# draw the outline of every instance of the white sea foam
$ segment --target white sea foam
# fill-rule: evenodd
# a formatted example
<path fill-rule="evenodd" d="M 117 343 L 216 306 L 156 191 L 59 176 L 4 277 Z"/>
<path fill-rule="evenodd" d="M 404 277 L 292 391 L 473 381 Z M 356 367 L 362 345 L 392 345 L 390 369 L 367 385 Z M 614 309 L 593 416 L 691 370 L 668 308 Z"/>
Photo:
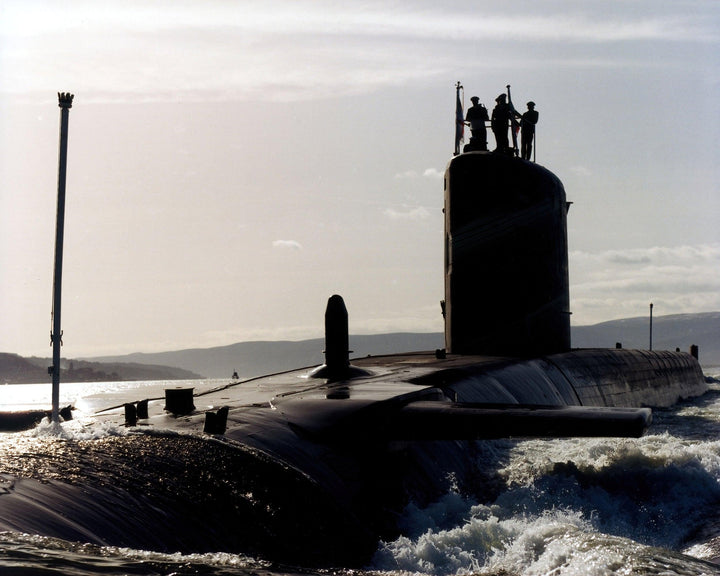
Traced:
<path fill-rule="evenodd" d="M 690 542 L 703 527 L 714 526 L 720 511 L 720 440 L 715 440 L 720 424 L 720 395 L 712 391 L 706 397 L 675 409 L 656 412 L 656 423 L 648 436 L 637 439 L 601 438 L 482 442 L 479 446 L 479 469 L 494 469 L 503 487 L 483 505 L 452 491 L 425 509 L 410 504 L 405 511 L 402 537 L 382 545 L 374 557 L 373 569 L 438 575 L 474 573 L 479 574 L 567 575 L 635 573 L 652 574 L 720 574 L 720 569 L 671 551 L 686 549 L 698 558 L 717 558 L 717 543 Z"/>
<path fill-rule="evenodd" d="M 165 553 L 114 547 L 104 547 L 99 550 L 103 555 L 115 555 L 124 559 L 136 559 L 145 563 L 152 562 L 157 563 L 172 564 L 185 567 L 193 565 L 260 570 L 266 569 L 271 566 L 270 562 L 245 555 L 221 552 L 185 554 L 179 553 Z"/>
<path fill-rule="evenodd" d="M 550 509 L 538 515 L 513 515 L 503 518 L 505 512 L 497 506 L 476 505 L 468 507 L 468 519 L 460 525 L 446 530 L 428 530 L 416 538 L 402 537 L 382 545 L 374 557 L 372 568 L 377 570 L 438 576 L 454 574 L 509 574 L 565 576 L 627 574 L 698 574 L 718 574 L 712 567 L 672 552 L 636 542 L 629 538 L 602 533 L 593 527 L 593 520 L 574 510 Z"/>
<path fill-rule="evenodd" d="M 34 437 L 54 437 L 66 440 L 73 440 L 77 441 L 98 439 L 113 436 L 126 436 L 129 432 L 127 428 L 106 422 L 97 422 L 87 423 L 78 419 L 60 422 L 52 422 L 47 419 L 45 419 L 33 429 L 27 433 Z"/>
<path fill-rule="evenodd" d="M 544 574 L 566 562 L 577 542 L 567 542 L 568 534 L 592 534 L 589 524 L 580 513 L 557 510 L 550 510 L 539 516 L 517 516 L 501 518 L 497 513 L 503 511 L 496 506 L 468 505 L 466 522 L 446 530 L 428 530 L 416 538 L 402 537 L 392 542 L 384 543 L 374 557 L 373 567 L 379 569 L 438 575 L 478 573 L 496 573 L 501 570 L 524 574 Z M 437 504 L 427 511 L 431 516 L 439 511 Z M 433 519 L 426 519 L 425 523 L 432 523 Z"/>

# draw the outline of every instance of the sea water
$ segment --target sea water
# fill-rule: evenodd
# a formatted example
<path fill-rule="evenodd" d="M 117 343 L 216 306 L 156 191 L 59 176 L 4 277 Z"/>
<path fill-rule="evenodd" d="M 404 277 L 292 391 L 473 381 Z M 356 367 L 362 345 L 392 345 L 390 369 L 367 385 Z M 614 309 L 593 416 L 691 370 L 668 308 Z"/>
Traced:
<path fill-rule="evenodd" d="M 342 568 L 326 572 L 274 564 L 264 560 L 219 550 L 208 554 L 163 554 L 148 550 L 98 546 L 12 532 L 0 532 L 0 575 L 33 574 L 96 575 L 145 574 L 272 575 L 345 573 L 359 576 L 425 574 L 442 576 L 450 574 L 523 575 L 614 575 L 639 574 L 685 575 L 720 574 L 720 382 L 720 368 L 704 368 L 707 375 L 716 378 L 704 396 L 668 409 L 655 410 L 649 434 L 639 439 L 494 440 L 478 442 L 477 456 L 488 471 L 488 498 L 481 502 L 466 498 L 455 488 L 425 508 L 409 503 L 400 521 L 401 537 L 381 544 L 363 571 Z M 41 424 L 36 429 L 18 434 L 0 434 L 0 448 L 42 442 L 59 436 L 69 441 L 127 434 L 126 428 L 85 423 L 82 418 L 122 397 L 131 388 L 141 388 L 146 397 L 160 396 L 168 384 L 212 389 L 219 381 L 189 381 L 63 385 L 60 402 L 76 404 L 76 420 L 59 425 Z M 3 406 L 24 407 L 46 403 L 48 384 L 0 386 Z M 0 506 L 3 495 L 12 479 L 0 475 Z M 17 451 L 1 450 L 0 458 Z"/>

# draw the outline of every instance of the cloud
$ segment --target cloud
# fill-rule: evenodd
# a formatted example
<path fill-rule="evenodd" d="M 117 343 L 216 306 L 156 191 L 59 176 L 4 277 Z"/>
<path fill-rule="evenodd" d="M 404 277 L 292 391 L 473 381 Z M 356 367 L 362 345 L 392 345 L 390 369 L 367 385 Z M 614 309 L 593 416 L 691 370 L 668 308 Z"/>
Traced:
<path fill-rule="evenodd" d="M 615 250 L 593 253 L 575 251 L 570 253 L 570 293 L 574 324 L 589 324 L 617 318 L 638 316 L 645 314 L 650 303 L 654 303 L 656 314 L 670 314 L 720 310 L 720 279 L 716 272 L 720 266 L 720 244 L 706 244 L 669 247 L 654 247 L 621 251 Z"/>
<path fill-rule="evenodd" d="M 644 253 L 629 253 L 616 252 L 607 254 L 607 261 L 612 263 L 633 265 L 642 264 L 649 264 L 653 261 L 650 256 Z"/>
<path fill-rule="evenodd" d="M 440 179 L 444 178 L 444 171 L 440 171 L 435 168 L 427 168 L 421 173 L 415 170 L 409 170 L 402 172 L 396 173 L 394 177 L 396 179 L 402 180 L 423 178 L 434 179 Z"/>
<path fill-rule="evenodd" d="M 78 9 L 73 18 L 73 11 L 43 3 L 43 10 L 20 9 L 10 12 L 11 22 L 34 24 L 39 15 L 46 14 L 41 24 L 44 31 L 56 27 L 115 26 L 154 33 L 168 29 L 182 30 L 207 29 L 216 33 L 229 28 L 261 36 L 275 35 L 334 36 L 345 39 L 351 36 L 416 38 L 421 39 L 467 39 L 475 41 L 479 37 L 491 39 L 574 40 L 611 42 L 643 39 L 704 41 L 717 38 L 717 31 L 699 15 L 670 8 L 666 13 L 653 2 L 653 11 L 629 10 L 607 10 L 606 2 L 586 2 L 579 8 L 561 8 L 554 13 L 545 6 L 527 3 L 522 10 L 509 14 L 504 7 L 497 13 L 490 9 L 480 11 L 468 9 L 462 2 L 446 3 L 436 6 L 408 3 L 367 2 L 362 4 L 309 1 L 279 1 L 260 3 L 241 10 L 233 3 L 210 1 L 197 6 L 189 4 L 183 10 L 169 0 L 151 3 L 124 0 L 100 6 L 95 2 L 78 2 Z M 10 32 L 14 29 L 9 25 L 5 28 Z"/>
<path fill-rule="evenodd" d="M 274 248 L 283 249 L 302 250 L 302 245 L 298 242 L 294 240 L 275 240 L 272 244 Z"/>
<path fill-rule="evenodd" d="M 718 42 L 719 36 L 709 9 L 694 13 L 678 9 L 669 4 L 650 10 L 607 10 L 605 2 L 590 2 L 551 13 L 543 3 L 527 3 L 523 9 L 509 13 L 505 7 L 477 12 L 459 1 L 435 6 L 429 4 L 372 2 L 363 4 L 280 0 L 240 7 L 236 3 L 213 0 L 181 5 L 167 0 L 150 3 L 134 0 L 94 2 L 79 0 L 68 5 L 29 0 L 9 3 L 0 22 L 0 42 L 6 49 L 0 55 L 4 92 L 19 94 L 47 91 L 49 86 L 72 84 L 75 90 L 102 102 L 104 97 L 118 99 L 118 94 L 171 101 L 210 98 L 234 100 L 262 97 L 280 101 L 295 101 L 334 95 L 366 93 L 384 86 L 399 86 L 409 82 L 444 77 L 457 66 L 457 50 L 475 44 L 479 38 L 492 43 L 533 42 L 550 45 L 629 42 Z M 556 68 L 558 63 L 543 57 L 536 62 Z M 574 50 L 566 50 L 567 59 L 572 62 Z M 597 55 L 581 66 L 597 63 Z M 56 62 L 73 63 L 69 67 L 57 66 Z"/>
<path fill-rule="evenodd" d="M 391 220 L 398 221 L 416 221 L 425 220 L 430 217 L 430 212 L 424 207 L 420 206 L 413 208 L 407 208 L 403 211 L 397 210 L 393 208 L 388 208 L 383 211 L 383 215 Z"/>
<path fill-rule="evenodd" d="M 578 165 L 570 167 L 570 171 L 578 176 L 583 177 L 588 177 L 593 176 L 593 172 L 587 166 Z"/>
<path fill-rule="evenodd" d="M 595 253 L 580 251 L 570 251 L 570 258 L 582 265 L 601 266 L 608 263 L 648 263 L 658 266 L 700 264 L 716 265 L 720 260 L 720 243 L 716 244 L 688 245 L 665 247 L 638 248 L 623 250 L 609 250 Z"/>
<path fill-rule="evenodd" d="M 418 172 L 417 172 L 413 170 L 407 170 L 407 171 L 396 173 L 395 176 L 396 179 L 413 179 L 418 177 L 419 176 Z"/>
<path fill-rule="evenodd" d="M 444 177 L 444 172 L 438 170 L 434 168 L 427 168 L 423 173 L 423 177 L 435 179 L 443 179 Z"/>

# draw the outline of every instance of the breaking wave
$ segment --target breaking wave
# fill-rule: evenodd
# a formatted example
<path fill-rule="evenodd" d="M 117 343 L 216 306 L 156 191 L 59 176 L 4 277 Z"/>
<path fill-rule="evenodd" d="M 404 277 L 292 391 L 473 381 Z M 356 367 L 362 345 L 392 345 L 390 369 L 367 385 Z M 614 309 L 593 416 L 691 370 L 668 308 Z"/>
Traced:
<path fill-rule="evenodd" d="M 440 575 L 462 573 L 544 575 L 605 574 L 720 574 L 720 544 L 720 443 L 720 389 L 715 389 L 695 402 L 656 412 L 654 434 L 638 439 L 574 439 L 483 442 L 480 458 L 497 465 L 485 480 L 487 501 L 468 497 L 455 490 L 424 509 L 410 504 L 404 512 L 402 537 L 383 544 L 373 558 L 373 569 Z"/>

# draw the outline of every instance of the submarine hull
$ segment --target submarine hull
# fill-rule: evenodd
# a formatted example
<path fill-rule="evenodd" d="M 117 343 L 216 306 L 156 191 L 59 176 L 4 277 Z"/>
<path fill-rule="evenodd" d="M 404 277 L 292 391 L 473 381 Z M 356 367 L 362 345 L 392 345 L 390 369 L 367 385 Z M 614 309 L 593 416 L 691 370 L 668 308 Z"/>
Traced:
<path fill-rule="evenodd" d="M 624 350 L 579 350 L 531 359 L 454 355 L 439 358 L 432 352 L 355 359 L 348 379 L 313 378 L 310 368 L 240 382 L 194 394 L 192 413 L 175 415 L 165 410 L 165 398 L 149 399 L 147 418 L 139 419 L 136 426 L 126 426 L 123 408 L 100 409 L 91 419 L 97 429 L 112 431 L 107 437 L 90 440 L 41 439 L 29 448 L 28 441 L 4 443 L 0 471 L 4 491 L 0 496 L 0 529 L 38 534 L 73 541 L 184 553 L 218 551 L 242 553 L 298 565 L 349 566 L 366 564 L 380 541 L 398 537 L 397 519 L 409 502 L 424 506 L 454 488 L 481 501 L 492 497 L 494 465 L 478 458 L 478 440 L 501 437 L 638 436 L 649 426 L 649 409 L 627 407 L 664 406 L 704 392 L 707 384 L 695 359 L 686 353 Z M 222 434 L 204 434 L 205 414 L 228 407 L 226 428 Z M 123 400 L 140 402 L 148 399 L 127 397 Z"/>

